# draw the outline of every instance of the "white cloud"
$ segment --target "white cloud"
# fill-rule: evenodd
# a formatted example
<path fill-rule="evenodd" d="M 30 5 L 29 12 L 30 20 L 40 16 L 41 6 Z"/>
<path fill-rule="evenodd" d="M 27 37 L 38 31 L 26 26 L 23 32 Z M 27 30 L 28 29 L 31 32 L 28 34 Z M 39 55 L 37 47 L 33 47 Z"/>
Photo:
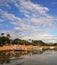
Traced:
<path fill-rule="evenodd" d="M 54 24 L 53 26 L 53 22 L 57 21 L 57 17 L 56 19 L 55 17 L 50 15 L 51 14 L 47 14 L 48 11 L 49 13 L 49 8 L 42 6 L 41 5 L 32 3 L 30 0 L 20 0 L 18 5 L 16 2 L 15 5 L 27 18 L 27 22 L 32 22 L 33 23 L 37 25 L 37 26 L 40 25 L 41 25 L 48 28 L 53 28 Z M 29 20 L 30 21 L 28 21 L 28 20 Z"/>
<path fill-rule="evenodd" d="M 3 22 L 5 20 L 0 19 L 0 22 Z"/>
<path fill-rule="evenodd" d="M 19 21 L 21 19 L 17 17 L 13 14 L 7 13 L 9 12 L 4 11 L 1 9 L 0 10 L 1 19 L 2 18 L 5 20 L 15 21 Z"/>
<path fill-rule="evenodd" d="M 8 3 L 9 0 L 0 0 L 0 7 L 6 7 L 7 9 L 11 9 L 10 5 Z"/>
<path fill-rule="evenodd" d="M 20 0 L 19 2 L 20 2 L 19 6 L 21 7 L 19 8 L 21 11 L 22 12 L 25 14 L 29 14 L 31 13 L 38 14 L 42 14 L 40 15 L 45 14 L 46 14 L 47 10 L 48 11 L 50 10 L 46 7 L 40 6 L 39 4 L 35 4 L 30 1 L 22 0 L 24 1 Z"/>
<path fill-rule="evenodd" d="M 10 3 L 16 6 L 21 13 L 22 14 L 27 17 L 21 18 L 16 16 L 13 14 L 7 12 L 9 11 L 3 11 L 0 7 L 0 14 L 1 16 L 0 17 L 3 19 L 0 19 L 1 22 L 3 22 L 7 20 L 11 21 L 10 22 L 10 24 L 14 25 L 14 29 L 7 32 L 7 30 L 2 31 L 4 30 L 0 30 L 1 31 L 0 34 L 1 32 L 10 33 L 11 34 L 13 38 L 18 37 L 20 37 L 24 39 L 30 39 L 28 38 L 35 39 L 48 39 L 46 38 L 52 39 L 57 37 L 50 36 L 48 33 L 48 31 L 49 31 L 56 27 L 56 25 L 55 27 L 53 23 L 57 21 L 57 18 L 56 17 L 49 14 L 48 15 L 49 10 L 50 9 L 44 6 L 38 5 L 40 4 L 35 4 L 32 2 L 30 1 L 32 0 L 12 0 L 8 1 L 10 0 L 3 1 L 5 0 L 0 0 L 0 6 L 10 7 L 11 9 L 11 6 L 7 3 Z M 6 26 L 8 26 L 7 24 Z"/>

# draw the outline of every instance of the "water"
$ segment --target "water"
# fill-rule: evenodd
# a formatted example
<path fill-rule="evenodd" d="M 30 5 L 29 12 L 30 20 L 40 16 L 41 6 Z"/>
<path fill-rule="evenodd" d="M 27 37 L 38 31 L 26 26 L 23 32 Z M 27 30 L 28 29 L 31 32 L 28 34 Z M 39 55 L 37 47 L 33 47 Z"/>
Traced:
<path fill-rule="evenodd" d="M 35 51 L 31 52 L 23 51 L 9 52 L 11 53 L 7 52 L 9 53 L 5 52 L 0 52 L 0 65 L 57 65 L 57 51 L 55 50 L 43 50 L 45 51 L 41 51 L 33 52 Z M 6 53 L 6 54 L 5 55 L 5 53 Z"/>

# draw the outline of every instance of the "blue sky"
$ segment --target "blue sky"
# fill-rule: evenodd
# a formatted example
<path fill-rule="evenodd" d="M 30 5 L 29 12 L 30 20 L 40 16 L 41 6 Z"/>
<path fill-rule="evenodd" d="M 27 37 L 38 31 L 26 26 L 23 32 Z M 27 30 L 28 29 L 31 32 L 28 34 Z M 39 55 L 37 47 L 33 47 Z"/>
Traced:
<path fill-rule="evenodd" d="M 57 42 L 56 39 L 57 39 L 57 0 L 0 0 L 0 33 L 3 33 L 3 31 L 6 35 L 7 33 L 11 34 L 12 38 L 15 38 L 28 39 L 26 40 L 31 39 L 40 40 L 40 39 L 44 41 L 49 39 L 49 41 L 56 42 Z M 55 40 L 53 40 L 54 38 Z"/>

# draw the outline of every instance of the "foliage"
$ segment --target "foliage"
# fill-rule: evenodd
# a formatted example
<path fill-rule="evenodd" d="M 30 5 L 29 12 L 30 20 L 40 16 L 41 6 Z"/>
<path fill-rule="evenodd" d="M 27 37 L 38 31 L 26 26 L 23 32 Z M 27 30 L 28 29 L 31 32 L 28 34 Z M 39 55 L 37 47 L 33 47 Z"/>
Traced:
<path fill-rule="evenodd" d="M 4 36 L 4 33 L 1 33 L 0 40 L 0 47 L 2 44 L 2 46 L 10 43 L 10 39 L 6 36 Z"/>
<path fill-rule="evenodd" d="M 31 43 L 27 41 L 23 40 L 16 38 L 18 39 L 14 39 L 12 42 L 12 44 L 16 44 L 23 45 L 30 45 Z"/>
<path fill-rule="evenodd" d="M 51 44 L 53 43 L 46 44 L 48 43 L 45 43 L 41 40 L 33 40 L 29 39 L 29 41 L 24 40 L 17 38 L 13 40 L 9 38 L 11 37 L 10 34 L 7 34 L 5 37 L 4 33 L 1 33 L 0 38 L 0 46 L 3 45 L 1 46 L 8 44 L 13 44 L 24 45 L 28 45 L 41 46 L 57 46 L 57 43 Z"/>
<path fill-rule="evenodd" d="M 32 41 L 33 45 L 38 46 L 46 46 L 48 45 L 41 40 L 34 40 Z"/>

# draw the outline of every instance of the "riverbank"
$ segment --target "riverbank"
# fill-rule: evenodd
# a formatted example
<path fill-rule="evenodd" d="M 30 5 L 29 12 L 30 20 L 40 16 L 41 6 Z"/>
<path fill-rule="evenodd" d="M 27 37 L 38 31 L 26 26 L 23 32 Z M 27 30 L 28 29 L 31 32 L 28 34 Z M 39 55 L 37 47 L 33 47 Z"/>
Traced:
<path fill-rule="evenodd" d="M 24 50 L 28 51 L 32 50 L 33 46 L 29 45 L 30 46 L 22 45 L 6 45 L 8 46 L 4 46 L 0 47 L 0 51 L 11 50 Z"/>
<path fill-rule="evenodd" d="M 4 46 L 0 47 L 0 51 L 13 50 L 21 50 L 30 51 L 34 48 L 47 49 L 54 49 L 52 48 L 57 49 L 57 46 L 36 46 L 28 45 L 30 46 L 22 45 L 6 45 L 8 46 Z"/>

